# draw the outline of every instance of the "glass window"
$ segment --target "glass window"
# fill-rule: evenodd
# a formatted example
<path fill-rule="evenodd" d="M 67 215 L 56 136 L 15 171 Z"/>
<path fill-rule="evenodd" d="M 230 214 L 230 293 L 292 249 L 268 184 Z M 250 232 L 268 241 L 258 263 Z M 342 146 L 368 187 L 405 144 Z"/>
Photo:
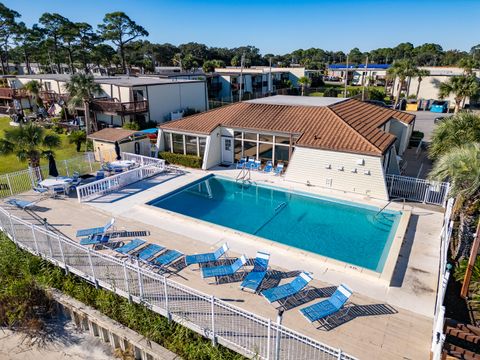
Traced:
<path fill-rule="evenodd" d="M 275 148 L 275 162 L 278 164 L 280 162 L 284 163 L 285 165 L 288 163 L 289 159 L 289 147 L 287 146 L 276 145 Z"/>
<path fill-rule="evenodd" d="M 273 137 L 272 135 L 260 134 L 259 135 L 259 141 L 266 142 L 273 142 Z"/>
<path fill-rule="evenodd" d="M 205 151 L 206 143 L 206 138 L 202 137 L 199 137 L 199 155 L 203 160 Z"/>
<path fill-rule="evenodd" d="M 268 161 L 270 161 L 272 160 L 273 152 L 273 144 L 259 143 L 259 159 L 261 160 L 262 164 L 264 164 Z"/>
<path fill-rule="evenodd" d="M 171 152 L 171 133 L 164 133 L 165 147 L 165 151 L 167 152 Z"/>
<path fill-rule="evenodd" d="M 244 135 L 244 139 L 247 140 L 252 140 L 257 141 L 257 134 L 255 133 L 249 133 L 245 132 Z"/>
<path fill-rule="evenodd" d="M 275 142 L 278 144 L 284 144 L 289 145 L 290 142 L 290 138 L 288 137 L 280 136 L 276 136 L 275 138 Z"/>
<path fill-rule="evenodd" d="M 234 131 L 234 138 L 237 139 L 241 139 L 242 137 L 242 132 L 236 131 Z"/>
<path fill-rule="evenodd" d="M 177 134 L 172 134 L 173 142 L 173 152 L 179 154 L 184 154 L 183 139 L 183 135 Z"/>
<path fill-rule="evenodd" d="M 242 155 L 242 141 L 240 140 L 235 139 L 234 142 L 234 151 L 235 161 L 237 162 L 241 159 Z"/>
<path fill-rule="evenodd" d="M 185 136 L 186 146 L 186 154 L 189 155 L 193 155 L 197 156 L 198 155 L 197 150 L 197 137 L 195 136 Z"/>
<path fill-rule="evenodd" d="M 252 158 L 256 159 L 257 147 L 257 143 L 255 142 L 244 141 L 244 149 L 243 153 L 245 157 Z"/>

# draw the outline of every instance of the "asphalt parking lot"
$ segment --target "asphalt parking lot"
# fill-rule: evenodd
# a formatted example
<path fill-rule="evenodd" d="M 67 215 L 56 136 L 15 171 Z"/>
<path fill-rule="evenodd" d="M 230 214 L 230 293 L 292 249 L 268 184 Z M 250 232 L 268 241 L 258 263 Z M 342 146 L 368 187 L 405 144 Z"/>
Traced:
<path fill-rule="evenodd" d="M 424 136 L 424 141 L 430 141 L 433 130 L 435 126 L 434 119 L 439 116 L 447 116 L 450 114 L 443 114 L 435 113 L 428 111 L 418 111 L 416 112 L 410 112 L 416 115 L 414 130 L 420 131 L 424 133 L 425 137 Z"/>

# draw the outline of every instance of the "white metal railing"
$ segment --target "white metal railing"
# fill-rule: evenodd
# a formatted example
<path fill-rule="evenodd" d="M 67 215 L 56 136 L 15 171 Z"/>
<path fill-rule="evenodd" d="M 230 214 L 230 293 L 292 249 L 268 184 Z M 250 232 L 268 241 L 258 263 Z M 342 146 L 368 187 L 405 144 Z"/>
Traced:
<path fill-rule="evenodd" d="M 152 157 L 145 156 L 136 154 L 122 152 L 121 155 L 123 160 L 130 160 L 135 162 L 141 166 L 150 165 L 163 165 L 165 164 L 165 160 Z"/>
<path fill-rule="evenodd" d="M 386 182 L 390 198 L 395 198 L 400 197 L 408 200 L 443 206 L 445 206 L 449 190 L 449 183 L 445 182 L 440 182 L 398 175 L 386 174 Z"/>
<path fill-rule="evenodd" d="M 117 191 L 126 186 L 161 173 L 165 170 L 165 162 L 157 158 L 158 162 L 153 163 L 136 168 L 102 179 L 83 185 L 78 186 L 76 189 L 79 202 L 89 201 L 104 195 Z"/>
<path fill-rule="evenodd" d="M 440 360 L 442 355 L 443 345 L 446 337 L 443 331 L 445 319 L 445 306 L 443 305 L 450 274 L 450 266 L 447 262 L 448 256 L 448 250 L 451 238 L 453 227 L 453 222 L 451 219 L 454 203 L 454 199 L 450 198 L 446 203 L 446 210 L 444 216 L 443 227 L 440 235 L 441 241 L 440 251 L 439 274 L 437 289 L 437 293 L 434 316 L 432 342 L 431 348 L 432 360 Z"/>
<path fill-rule="evenodd" d="M 48 165 L 35 168 L 30 168 L 23 170 L 0 175 L 0 198 L 11 196 L 30 190 L 34 186 L 43 179 L 48 176 Z M 74 172 L 78 172 L 81 174 L 90 173 L 100 168 L 100 164 L 95 162 L 93 153 L 88 152 L 80 156 L 65 160 L 57 160 L 56 162 L 58 171 L 60 176 L 72 176 Z"/>
<path fill-rule="evenodd" d="M 343 352 L 255 314 L 234 306 L 213 296 L 208 295 L 169 279 L 151 270 L 140 267 L 138 263 L 131 260 L 122 260 L 87 248 L 70 239 L 16 217 L 0 206 L 0 229 L 20 247 L 92 283 L 138 303 L 142 303 L 154 311 L 195 331 L 206 337 L 246 356 L 263 359 L 334 360 L 356 360 Z"/>

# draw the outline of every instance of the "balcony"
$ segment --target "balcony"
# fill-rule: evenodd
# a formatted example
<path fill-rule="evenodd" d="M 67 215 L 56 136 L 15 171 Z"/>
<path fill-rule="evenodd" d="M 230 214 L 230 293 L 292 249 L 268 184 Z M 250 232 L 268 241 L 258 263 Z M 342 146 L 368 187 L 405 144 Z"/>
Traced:
<path fill-rule="evenodd" d="M 91 103 L 91 108 L 93 111 L 100 112 L 111 115 L 125 115 L 130 114 L 143 113 L 148 111 L 148 101 L 146 100 L 130 102 L 120 102 L 113 99 L 94 99 Z"/>
<path fill-rule="evenodd" d="M 26 91 L 22 89 L 2 88 L 0 88 L 0 99 L 5 99 L 9 100 L 28 97 L 28 95 Z"/>
<path fill-rule="evenodd" d="M 69 94 L 59 94 L 53 91 L 41 91 L 39 95 L 42 100 L 43 101 L 48 103 L 53 102 L 61 102 L 59 101 L 67 102 L 69 97 Z"/>

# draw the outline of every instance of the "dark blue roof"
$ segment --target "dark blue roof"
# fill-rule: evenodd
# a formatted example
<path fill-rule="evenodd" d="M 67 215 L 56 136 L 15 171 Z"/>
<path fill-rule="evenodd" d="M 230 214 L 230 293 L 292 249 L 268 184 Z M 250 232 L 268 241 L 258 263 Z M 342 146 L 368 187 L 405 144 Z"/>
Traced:
<path fill-rule="evenodd" d="M 383 70 L 387 69 L 392 65 L 388 64 L 368 64 L 367 70 L 368 69 L 383 69 Z M 346 64 L 331 64 L 330 66 L 329 64 L 329 69 L 343 69 L 347 68 Z M 348 64 L 348 69 L 363 69 L 365 68 L 365 64 L 360 64 L 356 65 L 352 64 Z"/>

